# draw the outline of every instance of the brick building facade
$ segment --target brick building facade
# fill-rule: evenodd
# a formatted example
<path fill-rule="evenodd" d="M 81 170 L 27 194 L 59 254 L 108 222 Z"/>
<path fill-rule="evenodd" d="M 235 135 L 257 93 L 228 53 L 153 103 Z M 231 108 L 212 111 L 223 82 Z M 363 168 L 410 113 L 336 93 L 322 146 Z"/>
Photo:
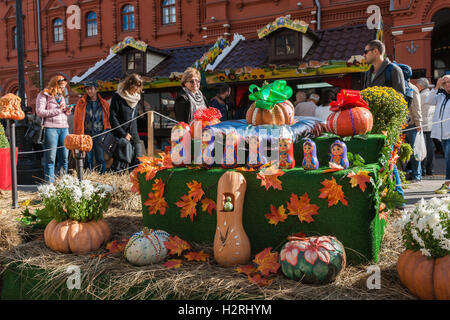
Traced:
<path fill-rule="evenodd" d="M 141 40 L 156 48 L 164 48 L 208 44 L 213 44 L 219 36 L 229 37 L 237 32 L 249 39 L 258 37 L 255 31 L 280 16 L 290 14 L 292 18 L 306 21 L 314 29 L 325 29 L 348 25 L 365 24 L 371 13 L 366 10 L 371 5 L 378 5 L 382 16 L 384 35 L 388 56 L 400 62 L 408 64 L 414 69 L 423 69 L 424 74 L 432 80 L 450 68 L 450 36 L 447 32 L 450 28 L 450 4 L 445 0 L 377 0 L 368 1 L 330 0 L 119 0 L 41 0 L 39 11 L 36 0 L 23 0 L 26 96 L 30 98 L 27 105 L 34 105 L 34 99 L 39 90 L 39 32 L 41 37 L 42 67 L 45 85 L 50 77 L 56 74 L 63 74 L 69 79 L 84 72 L 99 60 L 107 56 L 111 47 L 128 36 Z M 0 95 L 16 91 L 18 86 L 17 76 L 16 23 L 15 0 L 0 0 L 0 46 L 7 50 L 0 50 Z M 78 94 L 70 92 L 71 102 L 75 102 Z M 74 14 L 79 9 L 79 29 Z M 38 27 L 38 11 L 40 12 L 40 31 Z M 76 27 L 69 28 L 68 23 Z"/>

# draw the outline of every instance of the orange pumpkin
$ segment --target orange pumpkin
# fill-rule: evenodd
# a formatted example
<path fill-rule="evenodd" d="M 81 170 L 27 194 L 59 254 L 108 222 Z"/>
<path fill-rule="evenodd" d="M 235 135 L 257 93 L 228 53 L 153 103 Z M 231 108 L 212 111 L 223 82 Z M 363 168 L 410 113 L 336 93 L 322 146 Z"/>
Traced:
<path fill-rule="evenodd" d="M 69 253 L 84 254 L 99 249 L 102 244 L 109 240 L 111 234 L 109 227 L 106 222 L 102 220 L 86 222 L 79 222 L 72 220 L 68 220 L 61 222 L 57 222 L 53 219 L 45 228 L 44 235 L 45 244 L 52 250 L 64 253 Z"/>
<path fill-rule="evenodd" d="M 434 299 L 443 300 L 450 300 L 450 255 L 435 259 L 428 258 L 419 251 L 406 250 L 399 257 L 397 264 L 397 272 L 402 283 L 408 288 L 411 293 L 421 299 L 428 300 Z"/>
<path fill-rule="evenodd" d="M 326 121 L 326 129 L 328 132 L 336 134 L 340 136 L 352 136 L 361 134 L 365 134 L 371 131 L 373 126 L 373 118 L 372 114 L 368 109 L 361 107 L 352 108 L 335 112 L 329 115 Z"/>
<path fill-rule="evenodd" d="M 275 104 L 272 109 L 256 108 L 256 103 L 253 103 L 249 108 L 246 114 L 246 120 L 248 124 L 255 125 L 262 125 L 266 124 L 271 125 L 290 125 L 294 124 L 294 107 L 292 103 L 288 100 L 284 101 L 285 102 Z"/>
<path fill-rule="evenodd" d="M 5 119 L 17 120 L 21 120 L 25 118 L 25 114 L 21 107 L 21 98 L 11 93 L 8 93 L 0 99 L 0 118 Z"/>
<path fill-rule="evenodd" d="M 93 141 L 91 136 L 87 135 L 70 134 L 66 136 L 64 143 L 65 147 L 70 150 L 77 150 L 87 152 L 91 150 L 93 146 Z"/>

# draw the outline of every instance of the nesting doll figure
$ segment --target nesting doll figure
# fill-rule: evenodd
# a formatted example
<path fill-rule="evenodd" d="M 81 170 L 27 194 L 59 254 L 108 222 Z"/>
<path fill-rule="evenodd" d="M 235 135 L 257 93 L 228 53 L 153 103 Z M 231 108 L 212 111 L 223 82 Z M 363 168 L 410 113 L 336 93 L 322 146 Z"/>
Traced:
<path fill-rule="evenodd" d="M 293 153 L 293 143 L 292 139 L 288 138 L 279 138 L 278 144 L 279 152 L 279 168 L 284 169 L 290 169 L 295 167 L 295 161 Z"/>
<path fill-rule="evenodd" d="M 236 133 L 238 132 L 231 132 L 226 135 L 225 144 L 224 158 L 222 165 L 223 168 L 228 169 L 232 169 L 237 167 L 238 166 L 238 162 L 237 158 L 238 154 L 238 147 L 240 139 L 240 136 Z"/>
<path fill-rule="evenodd" d="M 318 169 L 319 165 L 319 162 L 317 156 L 316 144 L 312 141 L 312 140 L 308 139 L 304 142 L 303 146 L 304 158 L 303 156 L 302 167 L 306 170 L 314 170 Z"/>
<path fill-rule="evenodd" d="M 253 136 L 250 136 L 248 141 L 249 147 L 249 151 L 248 160 L 246 165 L 248 169 L 252 168 L 256 170 L 258 170 L 263 164 L 267 163 L 267 159 L 262 155 L 260 141 L 260 137 L 256 135 L 251 135 Z"/>
<path fill-rule="evenodd" d="M 214 148 L 214 139 L 215 139 L 213 131 L 208 126 L 203 130 L 202 135 L 202 162 L 208 167 L 212 167 L 214 163 L 214 158 L 213 154 Z"/>
<path fill-rule="evenodd" d="M 349 167 L 349 162 L 347 156 L 347 147 L 345 143 L 340 141 L 341 140 L 336 140 L 331 146 L 331 157 L 330 162 L 337 164 L 346 169 Z"/>
<path fill-rule="evenodd" d="M 190 142 L 191 144 L 190 128 L 185 122 L 180 122 L 173 127 L 172 126 L 171 135 L 171 160 L 174 165 L 184 165 L 190 163 Z"/>

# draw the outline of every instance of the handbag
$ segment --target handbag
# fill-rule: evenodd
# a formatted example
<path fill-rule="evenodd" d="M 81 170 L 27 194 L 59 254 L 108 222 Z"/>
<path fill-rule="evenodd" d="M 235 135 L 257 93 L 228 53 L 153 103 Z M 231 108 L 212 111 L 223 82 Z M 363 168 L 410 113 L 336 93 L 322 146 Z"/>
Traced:
<path fill-rule="evenodd" d="M 120 138 L 118 142 L 117 149 L 117 153 L 116 153 L 120 161 L 126 162 L 127 163 L 131 163 L 134 157 L 134 148 L 131 142 L 124 138 Z"/>
<path fill-rule="evenodd" d="M 99 146 L 105 151 L 103 152 L 107 153 L 111 158 L 114 153 L 117 147 L 118 141 L 117 137 L 111 132 L 105 133 L 107 134 L 102 135 L 99 144 Z"/>

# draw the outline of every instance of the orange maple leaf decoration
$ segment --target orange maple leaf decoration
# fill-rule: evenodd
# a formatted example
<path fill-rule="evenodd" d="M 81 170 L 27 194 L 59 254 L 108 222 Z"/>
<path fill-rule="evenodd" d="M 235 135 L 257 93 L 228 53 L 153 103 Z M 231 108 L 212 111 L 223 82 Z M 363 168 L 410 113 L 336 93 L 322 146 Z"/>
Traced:
<path fill-rule="evenodd" d="M 239 273 L 242 273 L 247 275 L 248 276 L 249 276 L 255 273 L 257 269 L 257 268 L 255 265 L 251 264 L 246 264 L 248 265 L 243 265 L 236 267 L 238 268 L 233 269 Z"/>
<path fill-rule="evenodd" d="M 256 255 L 254 260 L 252 261 L 258 265 L 257 269 L 262 275 L 267 276 L 271 273 L 277 273 L 278 269 L 280 268 L 280 264 L 277 262 L 279 261 L 277 252 L 270 252 L 272 248 L 273 247 L 270 247 L 266 248 L 261 252 Z"/>
<path fill-rule="evenodd" d="M 176 255 L 181 256 L 182 252 L 186 250 L 190 250 L 191 249 L 191 245 L 186 241 L 182 239 L 177 236 L 170 236 L 168 240 L 164 242 L 164 246 L 169 250 L 169 255 Z"/>
<path fill-rule="evenodd" d="M 251 172 L 258 171 L 253 168 L 248 168 L 244 166 L 243 167 L 239 167 L 235 168 L 236 171 L 245 172 Z"/>
<path fill-rule="evenodd" d="M 181 212 L 180 217 L 184 218 L 189 217 L 192 222 L 194 218 L 197 214 L 196 208 L 197 202 L 192 199 L 193 198 L 188 195 L 182 195 L 181 200 L 176 202 L 175 204 L 179 207 L 181 208 Z"/>
<path fill-rule="evenodd" d="M 120 240 L 114 240 L 106 244 L 106 250 L 108 251 L 107 253 L 99 254 L 94 254 L 90 256 L 92 257 L 98 257 L 102 258 L 108 255 L 112 254 L 119 253 L 123 252 L 128 242 L 128 239 L 124 239 Z"/>
<path fill-rule="evenodd" d="M 275 165 L 271 165 L 271 166 L 263 168 L 258 174 L 257 172 L 257 179 L 261 179 L 261 186 L 264 186 L 268 191 L 271 186 L 275 189 L 282 190 L 282 185 L 281 187 L 282 182 L 277 178 L 285 174 L 285 172 L 280 169 Z"/>
<path fill-rule="evenodd" d="M 270 209 L 270 213 L 265 215 L 265 217 L 269 220 L 269 224 L 277 225 L 280 222 L 284 222 L 287 218 L 288 215 L 284 212 L 286 211 L 283 205 L 279 206 L 278 209 L 273 205 L 271 203 Z"/>
<path fill-rule="evenodd" d="M 130 180 L 132 183 L 131 192 L 138 194 L 140 194 L 140 188 L 138 176 L 138 172 L 137 168 L 135 168 L 130 175 Z"/>
<path fill-rule="evenodd" d="M 327 198 L 328 202 L 328 207 L 335 205 L 340 201 L 341 201 L 343 205 L 347 206 L 349 204 L 348 203 L 342 190 L 342 186 L 338 185 L 333 176 L 331 180 L 325 179 L 321 184 L 325 186 L 323 188 L 319 190 L 321 193 L 318 197 L 323 199 Z"/>
<path fill-rule="evenodd" d="M 164 188 L 165 186 L 161 179 L 156 179 L 152 186 L 152 190 L 155 192 L 151 192 L 148 194 L 148 198 L 144 203 L 145 206 L 148 206 L 149 214 L 155 214 L 159 211 L 161 215 L 164 215 L 168 206 L 167 202 L 166 201 L 163 196 L 164 192 Z"/>
<path fill-rule="evenodd" d="M 380 203 L 380 207 L 379 220 L 385 220 L 387 222 L 390 211 L 391 210 L 387 210 L 386 205 L 385 203 Z"/>
<path fill-rule="evenodd" d="M 182 260 L 180 259 L 171 259 L 169 260 L 163 264 L 164 267 L 168 269 L 178 268 L 182 266 Z"/>
<path fill-rule="evenodd" d="M 174 167 L 173 166 L 170 155 L 170 153 L 159 153 L 160 158 L 148 156 L 144 156 L 137 158 L 140 162 L 137 168 L 137 172 L 145 174 L 146 181 L 152 180 L 155 176 L 158 171 L 170 168 Z"/>
<path fill-rule="evenodd" d="M 188 182 L 187 185 L 188 186 L 190 190 L 188 194 L 191 198 L 192 196 L 193 201 L 197 202 L 200 201 L 200 200 L 204 194 L 204 192 L 202 188 L 202 184 L 197 182 L 196 180 L 191 181 L 193 182 Z"/>
<path fill-rule="evenodd" d="M 313 215 L 317 215 L 318 213 L 319 206 L 310 203 L 309 195 L 305 192 L 298 200 L 298 196 L 293 193 L 292 192 L 290 200 L 287 204 L 287 209 L 289 210 L 288 215 L 297 215 L 300 221 L 310 223 L 314 221 L 312 217 Z"/>
<path fill-rule="evenodd" d="M 370 178 L 369 173 L 368 171 L 359 170 L 357 174 L 352 171 L 346 176 L 350 178 L 350 182 L 353 188 L 359 185 L 360 188 L 364 193 L 366 189 L 366 183 L 370 182 Z"/>
<path fill-rule="evenodd" d="M 249 282 L 255 284 L 259 286 L 266 286 L 272 283 L 273 281 L 273 277 L 272 279 L 266 278 L 262 276 L 260 274 L 256 274 L 252 276 L 248 274 L 248 278 Z"/>
<path fill-rule="evenodd" d="M 211 216 L 213 210 L 217 210 L 217 208 L 216 204 L 214 200 L 207 198 L 205 198 L 201 200 L 202 206 L 202 211 L 207 211 Z"/>
<path fill-rule="evenodd" d="M 210 256 L 208 253 L 204 253 L 202 249 L 201 251 L 197 252 L 191 251 L 184 255 L 185 258 L 189 261 L 197 261 L 201 262 L 206 261 L 209 257 Z"/>

